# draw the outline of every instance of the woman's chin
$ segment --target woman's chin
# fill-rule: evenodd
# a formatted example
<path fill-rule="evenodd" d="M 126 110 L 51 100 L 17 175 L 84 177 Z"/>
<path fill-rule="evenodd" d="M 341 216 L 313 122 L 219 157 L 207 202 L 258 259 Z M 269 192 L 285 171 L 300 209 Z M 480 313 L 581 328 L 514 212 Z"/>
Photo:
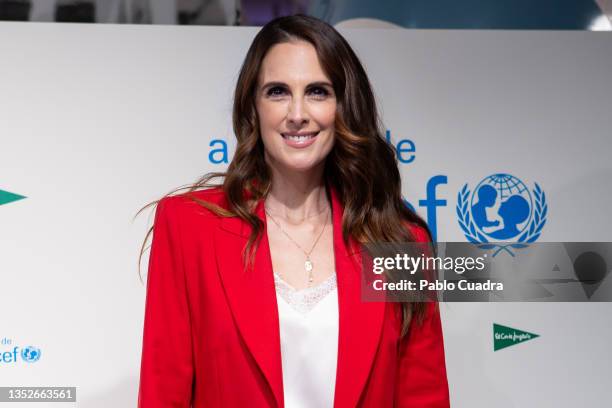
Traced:
<path fill-rule="evenodd" d="M 300 173 L 307 173 L 315 171 L 321 165 L 321 161 L 315 160 L 309 160 L 305 161 L 298 161 L 300 162 L 293 161 L 288 163 L 284 163 L 281 168 L 281 172 Z"/>

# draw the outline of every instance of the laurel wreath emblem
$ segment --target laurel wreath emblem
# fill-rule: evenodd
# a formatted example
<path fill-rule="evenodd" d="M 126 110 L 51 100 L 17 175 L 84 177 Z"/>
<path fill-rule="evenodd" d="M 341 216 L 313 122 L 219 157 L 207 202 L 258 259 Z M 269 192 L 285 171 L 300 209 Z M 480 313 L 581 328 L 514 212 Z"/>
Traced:
<path fill-rule="evenodd" d="M 514 243 L 501 245 L 497 243 L 489 241 L 486 236 L 477 229 L 472 219 L 469 204 L 469 199 L 471 192 L 466 183 L 458 194 L 456 210 L 459 224 L 469 242 L 476 244 L 481 249 L 497 249 L 493 256 L 497 255 L 500 251 L 504 250 L 514 257 L 514 253 L 508 247 L 517 249 L 526 247 L 531 243 L 535 242 L 540 236 L 547 219 L 546 219 L 548 208 L 544 192 L 536 182 L 535 187 L 532 191 L 535 201 L 535 210 L 534 215 L 529 225 Z"/>

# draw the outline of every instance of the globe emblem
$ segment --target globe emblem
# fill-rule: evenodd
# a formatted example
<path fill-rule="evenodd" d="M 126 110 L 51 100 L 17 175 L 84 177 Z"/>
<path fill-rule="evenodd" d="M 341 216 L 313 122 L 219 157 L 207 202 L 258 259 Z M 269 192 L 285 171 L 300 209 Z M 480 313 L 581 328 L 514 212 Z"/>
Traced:
<path fill-rule="evenodd" d="M 474 223 L 479 230 L 493 240 L 504 241 L 513 240 L 529 226 L 533 214 L 533 201 L 529 189 L 519 178 L 509 174 L 499 173 L 488 176 L 481 181 L 474 190 L 470 202 L 470 211 Z"/>
<path fill-rule="evenodd" d="M 41 353 L 40 349 L 32 346 L 27 346 L 27 347 L 21 349 L 21 356 L 24 361 L 30 363 L 38 361 L 40 359 Z"/>
<path fill-rule="evenodd" d="M 458 223 L 468 241 L 477 245 L 482 249 L 495 249 L 494 257 L 502 251 L 514 256 L 512 249 L 524 248 L 538 239 L 547 220 L 548 206 L 545 193 L 536 182 L 533 189 L 529 190 L 523 182 L 513 175 L 502 173 L 497 173 L 484 178 L 472 191 L 466 182 L 458 193 L 456 210 Z"/>

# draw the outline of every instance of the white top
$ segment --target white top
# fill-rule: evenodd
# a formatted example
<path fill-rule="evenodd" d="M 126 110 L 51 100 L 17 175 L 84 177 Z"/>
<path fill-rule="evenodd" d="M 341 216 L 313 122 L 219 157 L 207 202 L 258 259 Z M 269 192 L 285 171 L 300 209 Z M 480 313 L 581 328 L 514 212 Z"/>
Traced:
<path fill-rule="evenodd" d="M 336 274 L 316 286 L 296 291 L 276 274 L 274 275 L 279 315 L 284 401 L 287 408 L 320 408 L 333 407 L 336 375 L 338 339 L 338 304 Z"/>

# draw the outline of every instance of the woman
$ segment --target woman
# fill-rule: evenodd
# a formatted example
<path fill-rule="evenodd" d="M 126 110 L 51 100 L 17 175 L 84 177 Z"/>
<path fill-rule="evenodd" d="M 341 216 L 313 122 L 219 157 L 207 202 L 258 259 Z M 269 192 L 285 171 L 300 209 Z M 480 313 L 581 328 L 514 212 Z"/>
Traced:
<path fill-rule="evenodd" d="M 330 25 L 311 17 L 299 15 L 271 20 L 256 36 L 243 63 L 234 96 L 233 123 L 238 142 L 235 155 L 226 173 L 208 174 L 183 194 L 162 198 L 157 207 L 148 277 L 139 402 L 141 407 L 284 407 L 447 407 L 449 403 L 440 317 L 434 303 L 406 304 L 362 301 L 360 295 L 360 243 L 381 241 L 404 242 L 430 240 L 425 224 L 402 203 L 400 178 L 393 148 L 382 137 L 372 90 L 362 65 L 346 41 Z M 223 184 L 209 189 L 211 178 L 224 175 Z"/>

